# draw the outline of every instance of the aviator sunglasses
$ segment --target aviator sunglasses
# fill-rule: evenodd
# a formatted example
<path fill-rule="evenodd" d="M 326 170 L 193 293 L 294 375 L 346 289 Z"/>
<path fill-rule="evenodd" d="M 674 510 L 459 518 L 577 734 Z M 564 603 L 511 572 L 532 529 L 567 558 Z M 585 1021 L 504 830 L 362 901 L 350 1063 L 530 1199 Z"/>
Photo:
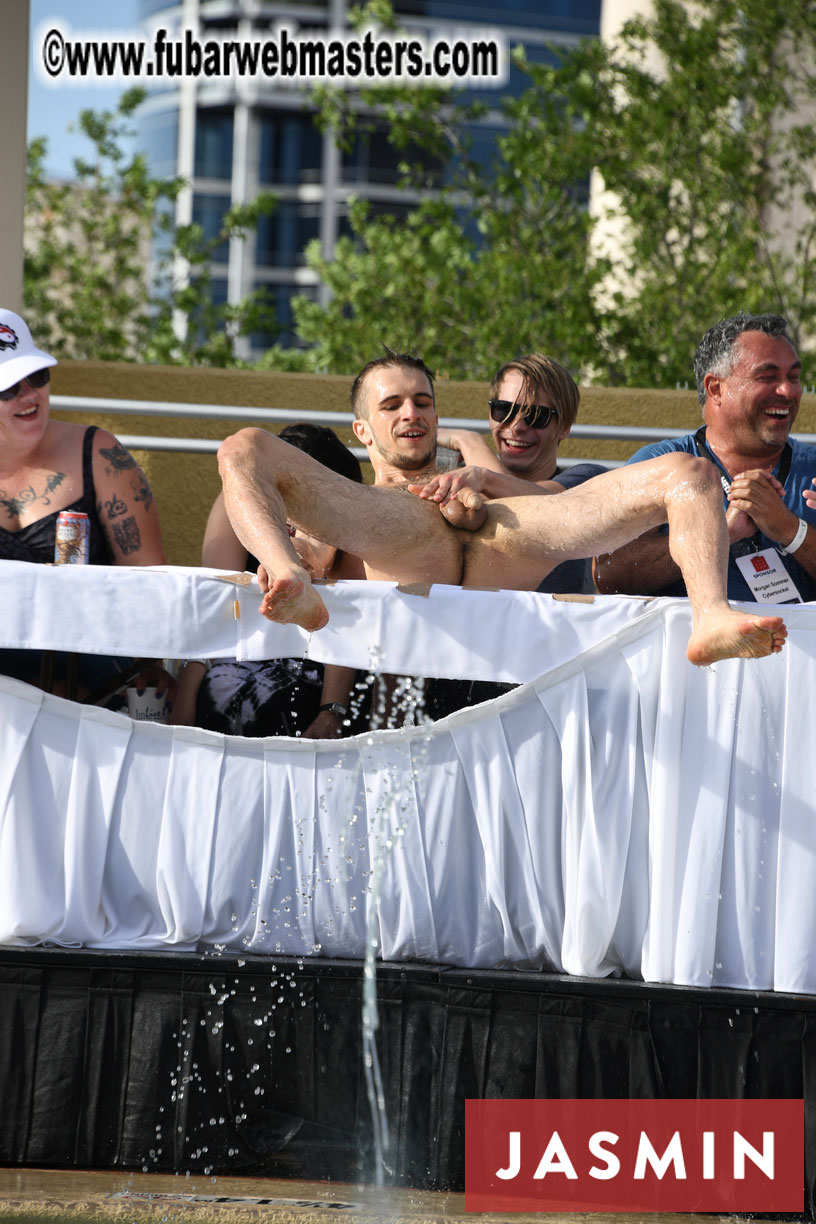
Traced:
<path fill-rule="evenodd" d="M 542 405 L 532 405 L 524 406 L 505 400 L 490 399 L 488 403 L 491 420 L 500 423 L 508 423 L 517 413 L 522 416 L 529 427 L 543 429 L 547 427 L 552 419 L 557 418 L 558 414 L 554 407 Z"/>
<path fill-rule="evenodd" d="M 32 388 L 40 389 L 50 382 L 50 369 L 46 367 L 28 375 L 23 379 L 4 390 L 0 391 L 0 401 L 6 402 L 12 400 L 20 393 L 23 382 L 28 382 Z"/>

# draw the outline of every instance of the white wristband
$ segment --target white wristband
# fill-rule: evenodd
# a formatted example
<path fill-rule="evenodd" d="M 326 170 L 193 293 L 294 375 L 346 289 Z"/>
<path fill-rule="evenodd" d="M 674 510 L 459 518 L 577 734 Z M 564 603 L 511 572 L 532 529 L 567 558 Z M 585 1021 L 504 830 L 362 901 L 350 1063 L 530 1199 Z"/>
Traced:
<path fill-rule="evenodd" d="M 789 545 L 785 548 L 779 550 L 785 555 L 789 555 L 794 553 L 800 548 L 806 537 L 808 530 L 808 524 L 803 518 L 798 518 L 799 525 L 796 533 Z"/>

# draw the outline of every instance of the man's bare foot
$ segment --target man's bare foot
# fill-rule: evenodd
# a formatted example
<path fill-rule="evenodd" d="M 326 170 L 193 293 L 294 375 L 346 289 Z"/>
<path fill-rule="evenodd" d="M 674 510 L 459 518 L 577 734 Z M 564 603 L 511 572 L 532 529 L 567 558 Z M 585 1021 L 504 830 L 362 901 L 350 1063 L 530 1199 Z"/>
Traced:
<path fill-rule="evenodd" d="M 329 618 L 327 610 L 321 598 L 309 581 L 297 577 L 289 576 L 268 581 L 268 589 L 261 602 L 260 611 L 266 618 L 278 623 L 292 623 L 298 625 L 308 631 L 315 631 L 325 626 Z"/>
<path fill-rule="evenodd" d="M 694 664 L 702 666 L 727 658 L 737 657 L 760 658 L 781 651 L 787 636 L 787 629 L 781 617 L 746 614 L 730 608 L 721 612 L 710 613 L 700 619 L 698 627 L 692 632 L 687 649 L 687 657 Z"/>

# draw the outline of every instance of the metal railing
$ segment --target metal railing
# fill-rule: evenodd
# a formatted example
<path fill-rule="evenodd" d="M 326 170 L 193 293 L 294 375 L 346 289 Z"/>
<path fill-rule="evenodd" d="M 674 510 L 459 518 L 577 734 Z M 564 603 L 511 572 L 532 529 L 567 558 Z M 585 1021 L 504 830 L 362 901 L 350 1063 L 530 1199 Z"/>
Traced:
<path fill-rule="evenodd" d="M 295 411 L 288 409 L 147 401 L 75 396 L 51 395 L 51 404 L 54 409 L 75 412 L 152 416 L 163 418 L 190 418 L 235 421 L 239 420 L 278 425 L 299 422 L 349 427 L 354 419 L 351 412 L 325 411 Z M 690 430 L 681 428 L 575 424 L 570 433 L 571 440 L 585 438 L 642 443 L 683 436 Z M 211 439 L 117 434 L 122 444 L 130 449 L 215 454 L 223 439 Z M 445 429 L 467 429 L 487 433 L 487 420 L 444 417 L 438 423 Z M 589 461 L 586 459 L 559 457 L 560 466 L 567 467 Z M 797 433 L 792 436 L 805 443 L 816 444 L 816 434 Z M 362 461 L 369 459 L 365 447 L 354 447 L 352 452 Z M 602 463 L 608 467 L 622 466 L 621 460 L 602 459 Z"/>

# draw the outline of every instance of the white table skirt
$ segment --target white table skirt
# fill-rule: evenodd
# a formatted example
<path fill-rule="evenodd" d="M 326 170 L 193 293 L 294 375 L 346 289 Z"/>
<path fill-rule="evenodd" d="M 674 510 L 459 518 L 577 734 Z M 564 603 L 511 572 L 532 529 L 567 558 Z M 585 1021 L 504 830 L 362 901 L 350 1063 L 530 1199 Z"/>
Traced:
<path fill-rule="evenodd" d="M 528 592 L 479 592 L 441 585 L 408 593 L 393 583 L 345 582 L 320 586 L 331 617 L 327 627 L 312 635 L 294 626 L 274 625 L 258 614 L 262 594 L 254 576 L 185 567 L 45 566 L 0 560 L 0 647 L 27 647 L 158 658 L 240 658 L 307 657 L 322 662 L 345 662 L 358 668 L 385 667 L 395 672 L 515 682 L 528 681 L 553 665 L 571 658 L 596 638 L 621 631 L 648 612 L 648 600 L 610 599 L 591 604 L 571 603 L 569 615 L 562 616 L 560 600 Z"/>
<path fill-rule="evenodd" d="M 335 628 L 310 635 L 253 620 L 258 592 L 219 581 L 203 571 L 68 570 L 4 562 L 0 580 L 0 645 L 77 648 L 166 656 L 289 653 L 410 672 L 530 681 L 511 694 L 423 729 L 376 733 L 343 741 L 245 740 L 192 729 L 155 726 L 61 700 L 0 678 L 0 942 L 77 944 L 121 949 L 210 947 L 303 955 L 363 956 L 368 916 L 382 956 L 479 967 L 546 967 L 589 976 L 626 972 L 651 981 L 816 992 L 816 763 L 808 695 L 816 690 L 816 607 L 785 607 L 791 637 L 780 657 L 694 669 L 684 659 L 691 618 L 686 601 L 597 599 L 594 604 L 565 603 L 546 596 L 433 589 L 428 597 L 403 594 L 389 584 L 340 584 L 325 591 Z"/>

